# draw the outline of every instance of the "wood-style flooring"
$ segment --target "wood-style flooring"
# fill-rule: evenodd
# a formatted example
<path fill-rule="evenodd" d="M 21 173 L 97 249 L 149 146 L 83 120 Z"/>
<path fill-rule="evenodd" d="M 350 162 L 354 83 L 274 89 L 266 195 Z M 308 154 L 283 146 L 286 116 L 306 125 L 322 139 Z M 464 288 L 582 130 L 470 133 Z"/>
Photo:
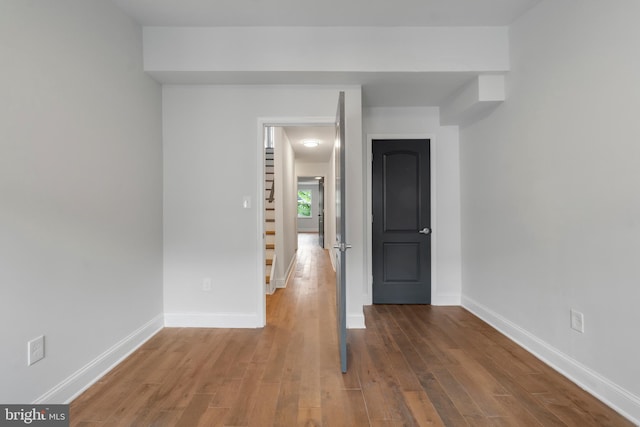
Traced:
<path fill-rule="evenodd" d="M 286 426 L 561 426 L 632 426 L 629 422 L 461 307 L 403 306 L 370 306 L 365 309 L 367 330 L 349 330 L 349 369 L 347 374 L 340 374 L 335 317 L 335 279 L 327 253 L 315 244 L 316 235 L 302 234 L 300 238 L 296 269 L 287 287 L 268 297 L 267 308 L 268 325 L 262 329 L 164 329 L 72 403 L 70 417 L 72 426 Z"/>

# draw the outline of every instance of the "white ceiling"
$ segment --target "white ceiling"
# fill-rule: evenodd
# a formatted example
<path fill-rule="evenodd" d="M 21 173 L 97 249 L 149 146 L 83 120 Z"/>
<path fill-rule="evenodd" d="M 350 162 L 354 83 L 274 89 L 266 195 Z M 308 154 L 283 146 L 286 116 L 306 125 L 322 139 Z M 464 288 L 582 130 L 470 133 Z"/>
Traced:
<path fill-rule="evenodd" d="M 308 0 L 111 0 L 143 26 L 507 26 L 541 0 Z M 400 107 L 439 106 L 449 96 L 474 77 L 469 73 L 237 73 L 193 73 L 187 77 L 181 73 L 162 73 L 152 75 L 161 83 L 257 84 L 362 84 L 363 107 Z M 287 127 L 285 130 L 296 152 L 296 157 L 304 161 L 326 161 L 329 157 L 334 136 L 333 128 L 301 127 Z M 313 138 L 324 141 L 318 149 L 311 149 L 301 146 L 300 141 L 306 138 Z"/>
<path fill-rule="evenodd" d="M 335 140 L 335 128 L 332 126 L 287 126 L 283 128 L 294 150 L 296 159 L 305 162 L 326 162 L 330 159 L 333 148 L 333 144 Z M 310 148 L 303 145 L 303 141 L 307 139 L 319 140 L 320 144 L 318 147 Z"/>
<path fill-rule="evenodd" d="M 144 26 L 498 26 L 507 25 L 538 2 L 538 0 L 321 0 L 141 0 L 112 0 Z"/>

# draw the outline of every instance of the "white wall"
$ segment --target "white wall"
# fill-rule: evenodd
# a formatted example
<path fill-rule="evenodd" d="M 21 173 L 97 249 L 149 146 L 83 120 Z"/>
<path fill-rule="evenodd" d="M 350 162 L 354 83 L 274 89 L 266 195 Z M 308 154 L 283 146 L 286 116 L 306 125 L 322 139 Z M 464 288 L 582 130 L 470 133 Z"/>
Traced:
<path fill-rule="evenodd" d="M 313 87 L 225 86 L 170 86 L 163 87 L 164 175 L 164 299 L 167 324 L 174 325 L 242 326 L 249 327 L 263 326 L 264 320 L 264 299 L 262 271 L 261 203 L 254 203 L 251 209 L 242 209 L 243 196 L 251 196 L 254 201 L 261 199 L 261 121 L 274 124 L 280 121 L 319 118 L 333 123 L 338 97 L 338 88 Z M 361 96 L 359 87 L 346 88 L 348 179 L 348 224 L 354 246 L 347 272 L 351 280 L 350 289 L 362 289 L 363 238 L 362 227 L 362 147 Z M 350 290 L 348 309 L 352 315 L 362 317 L 361 293 Z M 203 277 L 213 277 L 213 289 L 210 293 L 201 291 Z"/>
<path fill-rule="evenodd" d="M 109 2 L 92 0 L 63 0 L 52 2 L 18 0 L 0 2 L 0 306 L 0 361 L 0 403 L 65 402 L 120 358 L 162 326 L 161 92 L 159 86 L 143 73 L 141 29 Z M 43 334 L 45 338 L 45 359 L 27 368 L 27 341 Z"/>
<path fill-rule="evenodd" d="M 547 0 L 510 27 L 512 70 L 508 75 L 507 101 L 485 120 L 461 131 L 463 281 L 464 305 L 495 324 L 594 393 L 640 423 L 640 344 L 634 327 L 640 324 L 640 271 L 637 264 L 640 257 L 640 123 L 637 117 L 640 107 L 640 57 L 638 53 L 640 2 L 619 0 L 605 1 L 560 2 Z M 571 308 L 584 313 L 585 332 L 581 334 L 569 328 Z"/>
<path fill-rule="evenodd" d="M 258 71 L 293 72 L 356 72 L 373 71 L 378 72 L 411 71 L 416 72 L 467 71 L 506 71 L 509 65 L 507 27 L 217 27 L 213 28 L 177 27 L 146 27 L 144 31 L 145 49 L 145 69 L 162 79 L 168 73 L 188 79 L 198 79 L 208 72 L 235 72 Z"/>
<path fill-rule="evenodd" d="M 311 216 L 308 218 L 298 217 L 298 232 L 319 232 L 318 224 L 319 202 L 319 190 L 317 182 L 314 184 L 298 183 L 298 190 L 306 190 L 311 191 L 312 198 L 311 199 Z"/>
<path fill-rule="evenodd" d="M 274 282 L 276 287 L 284 287 L 289 273 L 293 267 L 297 248 L 297 236 L 296 223 L 297 215 L 296 202 L 297 198 L 295 170 L 295 154 L 288 138 L 282 127 L 276 127 L 274 131 L 275 135 L 275 176 L 276 192 L 275 196 L 276 212 L 276 264 Z"/>
<path fill-rule="evenodd" d="M 162 82 L 180 84 L 215 83 L 325 83 L 333 80 L 348 81 L 371 78 L 364 73 L 487 72 L 503 72 L 509 69 L 508 31 L 506 27 L 426 28 L 361 28 L 357 27 L 321 28 L 228 27 L 224 28 L 149 27 L 144 29 L 145 70 Z M 443 188 L 455 188 L 455 191 L 435 191 L 443 220 L 432 239 L 442 236 L 436 244 L 434 304 L 458 304 L 460 300 L 460 260 L 457 128 L 428 124 L 413 116 L 405 120 L 401 109 L 389 118 L 375 116 L 371 131 L 386 133 L 435 132 L 437 141 L 452 141 L 436 152 L 437 162 L 447 165 L 436 172 Z M 367 170 L 362 160 L 368 157 L 367 141 L 355 137 L 355 132 L 361 133 L 361 93 L 357 98 L 347 99 L 347 109 L 354 108 L 347 123 L 353 134 L 347 135 L 348 189 L 347 241 L 354 246 L 347 254 L 347 300 L 348 326 L 364 326 L 362 304 L 371 302 L 369 238 Z M 194 304 L 181 292 L 174 293 L 173 289 L 183 286 L 197 288 L 203 274 L 213 275 L 210 261 L 197 261 L 191 267 L 194 274 L 182 275 L 170 270 L 172 284 L 165 292 L 165 298 L 176 302 L 175 309 L 216 313 L 222 308 L 229 308 L 236 315 L 247 308 L 238 296 L 229 295 L 221 299 L 214 295 L 210 306 L 205 304 L 208 297 Z M 197 120 L 211 120 L 209 115 L 198 114 L 198 118 L 179 120 L 183 129 L 175 135 L 176 140 L 194 139 L 187 131 L 187 123 L 198 132 L 205 127 Z M 195 195 L 200 184 L 186 185 L 189 178 L 181 177 L 177 188 L 185 187 L 181 195 L 164 207 L 176 205 Z M 199 108 L 217 112 L 218 107 L 210 107 L 208 89 L 191 88 L 199 94 L 186 102 L 200 104 Z M 249 114 L 261 114 L 247 101 L 246 110 L 227 114 L 234 125 Z M 279 106 L 271 106 L 263 111 L 305 111 L 313 106 L 285 105 L 284 99 Z M 211 128 L 196 135 L 202 146 L 205 138 L 214 139 L 215 131 Z M 170 219 L 172 230 L 187 220 L 185 215 L 179 214 L 182 218 Z M 215 249 L 197 249 L 209 258 L 216 253 Z M 246 188 L 246 174 L 233 188 Z M 180 248 L 171 258 L 179 259 L 185 248 Z M 249 90 L 237 86 L 229 95 Z M 335 235 L 334 230 L 328 230 L 330 245 Z M 191 114 L 191 107 L 184 104 L 184 114 Z M 199 217 L 194 224 L 194 230 L 201 227 Z M 173 176 L 188 164 L 177 166 Z M 229 281 L 228 275 L 224 272 L 221 282 Z M 331 175 L 326 187 L 334 185 Z M 229 297 L 233 304 L 221 304 Z M 220 317 L 215 314 L 213 323 L 217 324 Z M 176 127 L 172 123 L 168 130 L 172 133 Z M 164 253 L 173 252 L 175 248 L 169 247 Z M 234 222 L 242 221 L 240 217 L 233 217 Z M 175 109 L 165 102 L 165 108 Z M 165 233 L 172 232 L 165 225 Z M 408 120 L 410 127 L 402 126 Z"/>
<path fill-rule="evenodd" d="M 392 138 L 404 139 L 427 138 L 431 140 L 433 158 L 431 162 L 432 192 L 431 199 L 432 219 L 432 305 L 460 305 L 461 291 L 460 206 L 458 128 L 454 126 L 440 126 L 438 108 L 370 108 L 364 110 L 363 124 L 367 140 L 367 159 L 371 156 L 371 139 Z M 367 187 L 367 219 L 371 214 L 371 170 L 369 161 L 366 173 Z M 365 221 L 367 228 L 368 250 L 367 277 L 371 278 L 371 221 Z M 369 278 L 367 290 L 368 300 L 371 304 L 371 282 Z"/>

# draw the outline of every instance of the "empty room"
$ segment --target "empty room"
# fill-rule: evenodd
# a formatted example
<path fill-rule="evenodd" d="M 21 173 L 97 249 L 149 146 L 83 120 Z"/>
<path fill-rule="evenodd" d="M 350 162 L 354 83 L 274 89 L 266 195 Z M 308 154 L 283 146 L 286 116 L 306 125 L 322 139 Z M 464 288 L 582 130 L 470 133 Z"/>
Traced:
<path fill-rule="evenodd" d="M 19 422 L 55 407 L 64 423 L 77 426 L 152 425 L 268 426 L 531 425 L 640 425 L 640 344 L 632 327 L 639 325 L 640 183 L 640 59 L 638 52 L 640 5 L 637 1 L 473 0 L 326 0 L 292 1 L 0 0 L 0 423 Z"/>

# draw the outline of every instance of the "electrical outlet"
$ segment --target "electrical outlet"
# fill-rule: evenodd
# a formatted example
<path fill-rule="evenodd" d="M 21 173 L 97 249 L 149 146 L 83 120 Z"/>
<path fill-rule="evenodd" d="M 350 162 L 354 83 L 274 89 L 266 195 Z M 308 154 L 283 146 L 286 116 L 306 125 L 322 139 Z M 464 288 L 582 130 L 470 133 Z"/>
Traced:
<path fill-rule="evenodd" d="M 44 358 L 44 336 L 40 336 L 28 342 L 28 366 L 32 365 L 38 361 Z"/>
<path fill-rule="evenodd" d="M 570 311 L 571 323 L 571 328 L 581 333 L 584 333 L 584 314 L 575 310 L 571 309 Z"/>
<path fill-rule="evenodd" d="M 202 286 L 202 290 L 207 292 L 212 290 L 212 279 L 208 277 L 204 278 L 203 279 Z"/>

